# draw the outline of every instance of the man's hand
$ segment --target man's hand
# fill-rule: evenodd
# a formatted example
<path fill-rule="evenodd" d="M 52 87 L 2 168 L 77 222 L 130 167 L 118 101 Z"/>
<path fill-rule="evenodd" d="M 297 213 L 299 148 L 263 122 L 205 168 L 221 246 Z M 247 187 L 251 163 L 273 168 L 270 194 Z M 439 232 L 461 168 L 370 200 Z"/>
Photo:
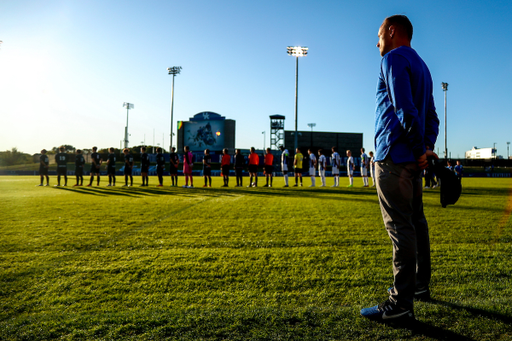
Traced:
<path fill-rule="evenodd" d="M 424 154 L 417 159 L 417 163 L 420 169 L 423 170 L 427 168 L 428 166 L 428 160 L 427 158 L 432 156 L 436 159 L 440 159 L 439 158 L 436 153 L 428 149 L 427 149 L 425 154 Z"/>

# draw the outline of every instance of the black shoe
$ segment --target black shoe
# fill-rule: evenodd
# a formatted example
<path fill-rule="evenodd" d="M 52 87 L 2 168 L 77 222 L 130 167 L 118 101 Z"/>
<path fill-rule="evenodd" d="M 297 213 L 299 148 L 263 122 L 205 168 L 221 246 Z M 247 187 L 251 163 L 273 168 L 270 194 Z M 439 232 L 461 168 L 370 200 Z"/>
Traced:
<path fill-rule="evenodd" d="M 371 307 L 362 309 L 360 313 L 362 316 L 372 320 L 384 322 L 398 322 L 413 321 L 415 320 L 414 313 L 412 308 L 405 308 L 398 306 L 392 303 L 389 299 L 378 305 Z"/>
<path fill-rule="evenodd" d="M 426 302 L 431 300 L 430 291 L 428 287 L 424 288 L 417 288 L 415 291 L 414 295 L 414 299 L 418 301 Z M 391 293 L 391 289 L 392 291 L 393 287 L 391 287 L 387 290 L 390 295 Z"/>

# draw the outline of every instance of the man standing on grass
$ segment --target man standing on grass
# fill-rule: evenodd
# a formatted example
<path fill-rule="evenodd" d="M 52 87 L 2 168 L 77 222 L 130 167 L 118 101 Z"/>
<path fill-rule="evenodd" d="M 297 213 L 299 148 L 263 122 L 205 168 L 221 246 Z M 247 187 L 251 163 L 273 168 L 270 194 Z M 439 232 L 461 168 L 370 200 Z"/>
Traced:
<path fill-rule="evenodd" d="M 264 171 L 266 179 L 266 185 L 263 187 L 272 187 L 273 183 L 273 164 L 274 156 L 271 152 L 271 148 L 266 148 L 266 153 L 264 157 Z M 270 180 L 270 185 L 269 182 L 269 178 Z"/>
<path fill-rule="evenodd" d="M 156 151 L 157 151 L 156 160 L 156 167 L 158 180 L 159 184 L 155 187 L 163 187 L 163 175 L 165 168 L 165 158 L 163 154 L 162 153 L 162 148 L 158 147 Z"/>
<path fill-rule="evenodd" d="M 148 174 L 149 170 L 150 162 L 149 156 L 146 151 L 146 147 L 141 147 L 140 152 L 141 150 L 141 169 L 142 185 L 140 186 L 148 186 L 149 179 Z"/>
<path fill-rule="evenodd" d="M 311 180 L 311 185 L 308 187 L 315 187 L 315 176 L 316 172 L 315 170 L 317 165 L 317 161 L 315 156 L 311 149 L 308 149 L 309 159 L 309 173 Z"/>
<path fill-rule="evenodd" d="M 288 170 L 289 154 L 288 150 L 283 147 L 285 146 L 280 146 L 280 150 L 282 151 L 281 160 L 282 174 L 283 172 L 285 182 L 285 186 L 283 187 L 288 187 Z"/>
<path fill-rule="evenodd" d="M 347 164 L 346 162 L 347 168 L 347 175 L 349 178 L 349 185 L 346 187 L 353 187 L 353 177 L 354 167 L 354 163 L 352 155 L 351 150 L 347 150 L 346 152 L 347 158 Z"/>
<path fill-rule="evenodd" d="M 83 186 L 83 170 L 85 162 L 85 158 L 82 154 L 82 150 L 78 149 L 76 150 L 75 163 L 75 168 L 76 184 L 73 186 Z"/>
<path fill-rule="evenodd" d="M 101 157 L 99 153 L 97 153 L 97 148 L 95 145 L 92 149 L 93 153 L 91 155 L 91 166 L 90 173 L 91 177 L 90 178 L 90 182 L 87 186 L 87 187 L 91 187 L 94 179 L 94 175 L 97 175 L 97 186 L 99 186 L 100 182 L 100 175 Z"/>
<path fill-rule="evenodd" d="M 176 148 L 172 146 L 170 156 L 170 167 L 169 172 L 172 180 L 171 187 L 177 187 L 178 185 L 178 173 L 179 157 L 177 153 L 176 152 Z"/>
<path fill-rule="evenodd" d="M 67 165 L 68 157 L 66 153 L 64 152 L 65 150 L 64 146 L 60 146 L 62 147 L 59 147 L 59 151 L 60 152 L 55 155 L 55 160 L 57 164 L 57 178 L 58 184 L 54 186 L 56 187 L 60 186 L 60 183 L 61 175 L 64 176 L 64 182 L 65 180 L 64 186 L 67 186 Z"/>
<path fill-rule="evenodd" d="M 361 315 L 370 319 L 388 322 L 393 321 L 414 321 L 413 299 L 430 300 L 429 284 L 431 275 L 430 252 L 428 225 L 423 212 L 421 171 L 428 166 L 427 156 L 436 156 L 433 152 L 439 129 L 439 121 L 434 104 L 432 79 L 427 65 L 411 47 L 413 28 L 408 18 L 403 15 L 395 15 L 385 19 L 378 32 L 379 40 L 377 46 L 382 57 L 376 97 L 375 166 L 378 196 L 385 226 L 393 245 L 393 270 L 394 280 L 393 287 L 388 289 L 389 298 L 379 305 L 361 310 Z"/>
<path fill-rule="evenodd" d="M 295 179 L 295 183 L 294 187 L 298 187 L 298 179 L 300 176 L 300 184 L 301 188 L 303 185 L 302 178 L 302 174 L 303 154 L 301 153 L 299 148 L 296 148 L 296 153 L 294 157 L 294 166 L 295 170 L 294 171 Z"/>
<path fill-rule="evenodd" d="M 115 162 L 116 163 L 115 149 L 112 147 L 109 148 L 109 153 L 107 161 L 107 172 L 109 179 L 109 183 L 107 187 L 115 186 L 116 180 L 116 175 L 115 177 L 116 170 Z"/>
<path fill-rule="evenodd" d="M 326 160 L 327 160 L 322 149 L 321 148 L 318 152 L 319 157 L 317 162 L 318 164 L 319 177 L 320 175 L 322 185 L 319 187 L 326 187 L 326 178 L 325 174 L 326 170 Z"/>
<path fill-rule="evenodd" d="M 133 155 L 130 152 L 128 148 L 124 148 L 123 150 L 124 158 L 124 169 L 125 185 L 122 187 L 132 187 L 133 185 L 133 178 L 132 171 L 134 163 Z M 128 185 L 128 178 L 130 178 L 130 185 Z"/>
<path fill-rule="evenodd" d="M 364 148 L 361 148 L 361 164 L 360 168 L 361 172 L 361 176 L 363 180 L 363 187 L 367 187 L 369 186 L 368 177 L 368 166 L 369 162 L 368 161 L 368 157 L 366 153 Z"/>
<path fill-rule="evenodd" d="M 255 148 L 251 147 L 250 151 L 249 160 L 249 167 L 248 165 L 250 176 L 250 185 L 247 187 L 257 187 L 258 179 L 257 174 L 259 163 L 259 157 L 257 153 L 255 152 Z M 253 179 L 254 177 L 254 181 L 253 183 Z"/>
<path fill-rule="evenodd" d="M 341 163 L 341 159 L 338 152 L 337 153 L 337 148 L 338 147 L 334 146 L 331 148 L 332 154 L 331 160 L 332 164 L 332 172 L 334 180 L 334 184 L 330 187 L 339 187 L 339 174 Z"/>
<path fill-rule="evenodd" d="M 39 186 L 43 186 L 44 182 L 44 178 L 46 178 L 46 186 L 49 186 L 49 178 L 48 173 L 49 163 L 49 159 L 47 155 L 45 154 L 47 153 L 46 149 L 42 149 L 44 150 L 41 150 L 40 161 L 40 169 L 39 167 L 40 181 L 41 181 Z"/>

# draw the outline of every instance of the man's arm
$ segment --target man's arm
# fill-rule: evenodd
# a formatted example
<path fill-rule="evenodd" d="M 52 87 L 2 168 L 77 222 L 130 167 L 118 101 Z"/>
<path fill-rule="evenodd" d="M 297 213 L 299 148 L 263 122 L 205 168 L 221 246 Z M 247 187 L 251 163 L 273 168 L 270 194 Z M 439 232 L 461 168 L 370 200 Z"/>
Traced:
<path fill-rule="evenodd" d="M 405 57 L 395 54 L 383 58 L 382 67 L 388 94 L 394 108 L 394 112 L 403 130 L 405 136 L 409 144 L 416 159 L 424 155 L 426 150 L 418 111 L 413 101 L 409 63 Z"/>

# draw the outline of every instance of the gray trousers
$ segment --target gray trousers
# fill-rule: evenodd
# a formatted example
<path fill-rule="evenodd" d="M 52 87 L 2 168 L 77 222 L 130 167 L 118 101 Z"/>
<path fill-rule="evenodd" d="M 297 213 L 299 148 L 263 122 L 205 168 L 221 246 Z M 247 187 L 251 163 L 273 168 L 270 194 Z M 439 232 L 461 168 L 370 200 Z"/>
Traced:
<path fill-rule="evenodd" d="M 428 225 L 423 211 L 422 192 L 422 182 L 421 171 L 416 163 L 394 164 L 389 156 L 383 161 L 375 163 L 376 186 L 385 227 L 392 242 L 393 248 L 393 268 L 394 282 L 393 289 L 390 294 L 390 300 L 396 304 L 406 308 L 412 308 L 415 289 L 428 288 L 431 276 L 430 247 Z"/>

